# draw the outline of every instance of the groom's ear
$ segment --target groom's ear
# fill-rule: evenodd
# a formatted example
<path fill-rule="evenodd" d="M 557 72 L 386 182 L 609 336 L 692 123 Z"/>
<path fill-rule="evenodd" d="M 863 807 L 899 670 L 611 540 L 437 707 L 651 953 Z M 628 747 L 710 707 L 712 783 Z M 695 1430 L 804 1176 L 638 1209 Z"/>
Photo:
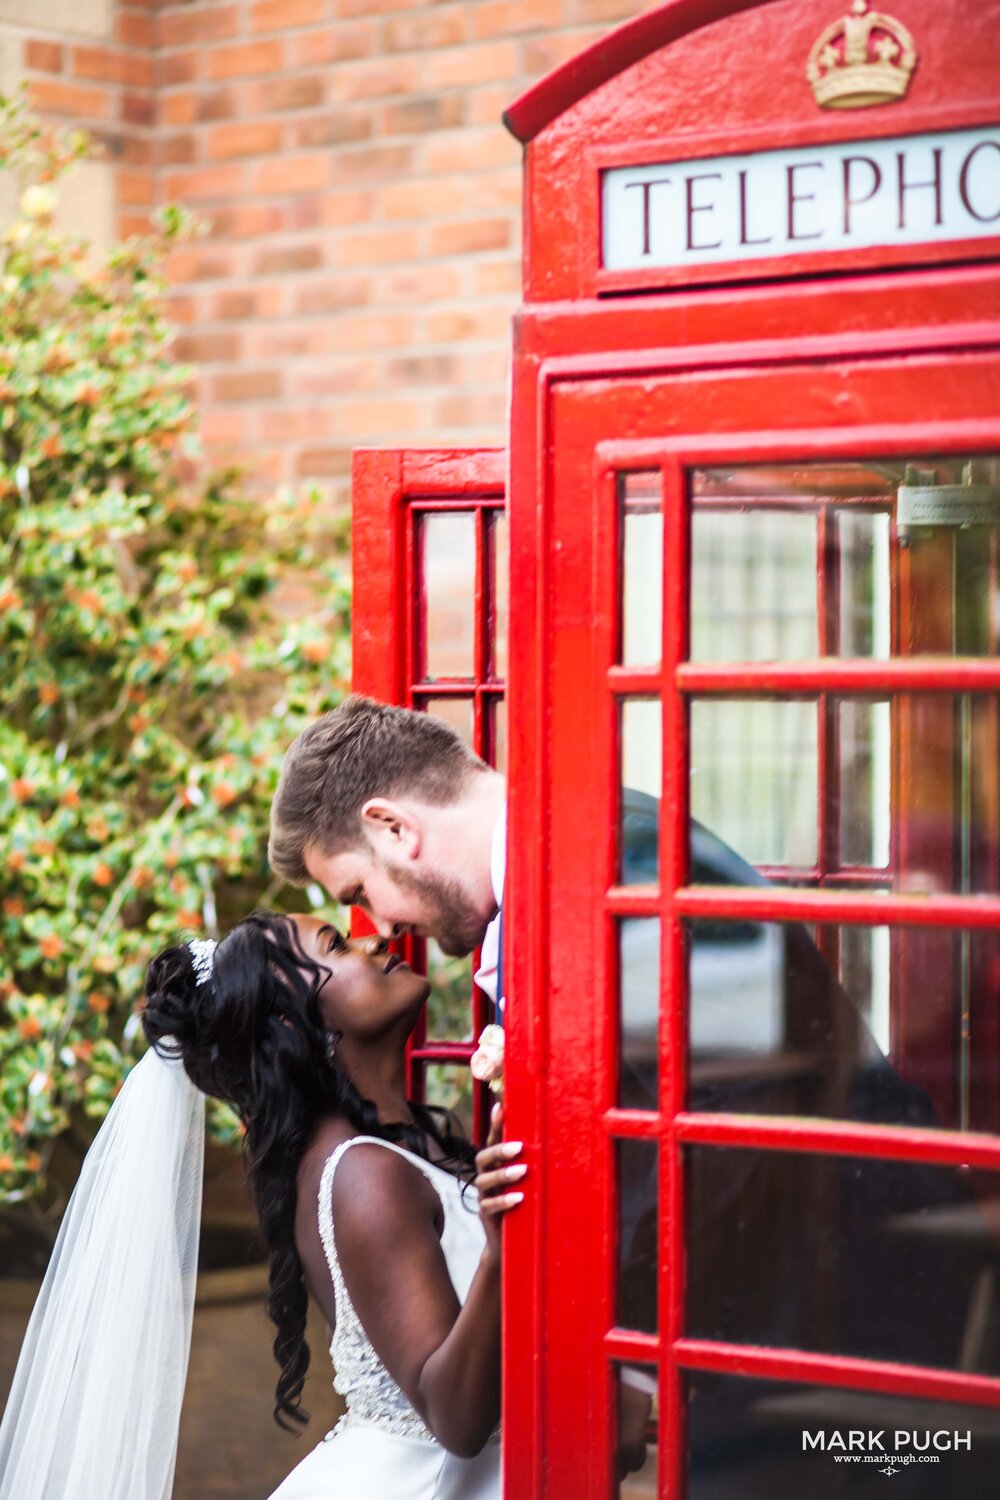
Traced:
<path fill-rule="evenodd" d="M 372 845 L 380 854 L 395 858 L 416 859 L 420 854 L 422 838 L 422 828 L 420 822 L 411 809 L 397 802 L 383 798 L 370 798 L 361 808 L 362 825 Z"/>

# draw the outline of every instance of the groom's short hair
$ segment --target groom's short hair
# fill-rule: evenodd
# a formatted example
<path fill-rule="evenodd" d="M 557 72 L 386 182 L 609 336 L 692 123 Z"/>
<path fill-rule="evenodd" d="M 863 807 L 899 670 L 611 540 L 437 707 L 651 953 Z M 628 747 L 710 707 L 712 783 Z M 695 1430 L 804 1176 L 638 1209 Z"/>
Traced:
<path fill-rule="evenodd" d="M 302 732 L 288 749 L 272 806 L 268 856 L 273 871 L 294 885 L 304 885 L 311 879 L 304 858 L 309 848 L 327 856 L 366 844 L 360 811 L 369 798 L 413 795 L 430 804 L 445 805 L 458 799 L 470 776 L 487 769 L 455 729 L 440 718 L 354 694 Z"/>

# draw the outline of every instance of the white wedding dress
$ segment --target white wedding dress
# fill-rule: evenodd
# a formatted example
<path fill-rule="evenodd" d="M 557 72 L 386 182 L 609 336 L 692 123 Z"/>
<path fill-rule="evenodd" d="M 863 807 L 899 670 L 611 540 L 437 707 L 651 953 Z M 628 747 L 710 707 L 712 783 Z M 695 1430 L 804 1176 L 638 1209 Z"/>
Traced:
<path fill-rule="evenodd" d="M 320 1443 L 286 1478 L 269 1500 L 500 1500 L 500 1444 L 496 1432 L 476 1458 L 466 1460 L 449 1453 L 434 1439 L 377 1356 L 350 1301 L 338 1261 L 332 1222 L 332 1184 L 337 1165 L 346 1150 L 360 1142 L 379 1144 L 406 1157 L 430 1179 L 441 1199 L 445 1221 L 440 1243 L 459 1301 L 464 1302 L 485 1244 L 485 1234 L 476 1208 L 476 1188 L 464 1185 L 448 1171 L 394 1144 L 369 1136 L 356 1136 L 340 1144 L 325 1163 L 319 1191 L 319 1225 L 335 1293 L 336 1325 L 330 1351 L 336 1374 L 334 1387 L 346 1399 L 348 1411 Z"/>

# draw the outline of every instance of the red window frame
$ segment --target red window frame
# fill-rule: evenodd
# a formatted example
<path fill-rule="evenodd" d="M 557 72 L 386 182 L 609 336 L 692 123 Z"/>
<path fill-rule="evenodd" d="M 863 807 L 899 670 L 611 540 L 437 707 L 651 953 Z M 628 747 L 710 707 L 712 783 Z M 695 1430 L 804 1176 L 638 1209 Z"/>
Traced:
<path fill-rule="evenodd" d="M 495 673 L 494 528 L 490 521 L 505 511 L 505 455 L 503 449 L 356 450 L 353 463 L 353 691 L 413 709 L 424 709 L 431 699 L 469 699 L 473 707 L 473 749 L 492 764 L 495 748 L 495 707 L 505 699 L 505 681 Z M 473 676 L 430 678 L 424 673 L 426 601 L 420 536 L 426 517 L 459 512 L 474 515 L 476 547 Z M 417 1102 L 427 1099 L 427 1067 L 437 1064 L 467 1066 L 476 1043 L 429 1037 L 425 1010 L 418 1020 L 407 1046 L 407 1092 Z M 471 1034 L 475 1038 L 492 1018 L 492 1003 L 475 985 L 469 997 Z M 485 1138 L 489 1105 L 489 1089 L 473 1086 L 473 1133 L 476 1141 Z M 401 944 L 407 960 L 422 972 L 426 965 L 426 941 L 409 935 Z M 352 928 L 364 931 L 367 918 L 356 910 Z"/>

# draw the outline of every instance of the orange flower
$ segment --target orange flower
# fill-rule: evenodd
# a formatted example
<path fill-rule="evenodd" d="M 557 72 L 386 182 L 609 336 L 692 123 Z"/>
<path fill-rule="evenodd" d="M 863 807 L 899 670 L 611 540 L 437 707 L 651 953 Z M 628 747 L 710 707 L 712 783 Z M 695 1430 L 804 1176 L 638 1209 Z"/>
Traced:
<path fill-rule="evenodd" d="M 55 855 L 56 851 L 56 845 L 52 840 L 44 839 L 38 839 L 32 844 L 32 851 L 41 857 L 51 857 Z"/>
<path fill-rule="evenodd" d="M 321 663 L 326 660 L 329 654 L 329 643 L 324 639 L 307 641 L 303 646 L 302 653 L 306 661 L 316 664 Z"/>
<path fill-rule="evenodd" d="M 93 874 L 93 880 L 95 884 L 101 887 L 107 887 L 113 882 L 114 876 L 114 872 L 108 864 L 102 861 L 96 865 Z"/>
<path fill-rule="evenodd" d="M 149 717 L 143 713 L 137 713 L 129 717 L 128 722 L 129 729 L 135 734 L 139 734 L 146 730 L 150 724 Z"/>
<path fill-rule="evenodd" d="M 9 1154 L 4 1154 L 0 1156 L 0 1173 L 11 1173 L 14 1169 L 14 1164 L 13 1160 Z"/>
<path fill-rule="evenodd" d="M 63 451 L 63 444 L 60 434 L 53 434 L 44 439 L 40 446 L 40 450 L 44 458 L 54 459 L 60 456 Z"/>
<path fill-rule="evenodd" d="M 81 801 L 79 793 L 76 788 L 69 788 L 64 792 L 60 798 L 61 805 L 67 808 L 74 809 L 79 808 Z"/>
<path fill-rule="evenodd" d="M 82 405 L 91 406 L 96 404 L 99 398 L 100 393 L 97 387 L 91 383 L 87 383 L 78 388 L 76 395 L 76 401 Z"/>
<path fill-rule="evenodd" d="M 25 852 L 18 850 L 13 850 L 8 857 L 8 869 L 12 872 L 16 873 L 23 870 L 27 862 Z"/>
<path fill-rule="evenodd" d="M 103 602 L 99 594 L 94 589 L 85 589 L 78 592 L 74 597 L 74 601 L 79 608 L 88 610 L 93 613 L 97 614 L 101 612 L 103 607 Z"/>
<path fill-rule="evenodd" d="M 169 658 L 169 650 L 166 644 L 162 640 L 152 644 L 147 653 L 155 665 L 165 665 Z"/>
<path fill-rule="evenodd" d="M 178 565 L 178 575 L 182 582 L 191 582 L 198 576 L 198 569 L 196 564 L 193 560 L 185 559 Z"/>
<path fill-rule="evenodd" d="M 28 1153 L 25 1157 L 24 1162 L 25 1168 L 30 1172 L 37 1172 L 41 1166 L 41 1158 L 38 1152 L 33 1152 Z"/>
<path fill-rule="evenodd" d="M 164 867 L 169 870 L 174 870 L 179 862 L 179 855 L 177 851 L 173 850 L 169 850 L 164 857 Z"/>
<path fill-rule="evenodd" d="M 243 671 L 246 665 L 244 656 L 239 652 L 235 650 L 229 650 L 222 654 L 220 660 L 232 674 L 236 675 Z"/>
<path fill-rule="evenodd" d="M 152 885 L 154 880 L 154 873 L 148 866 L 140 865 L 134 869 L 132 877 L 133 883 L 136 889 L 145 889 Z"/>
<path fill-rule="evenodd" d="M 215 784 L 211 790 L 212 798 L 220 808 L 224 808 L 232 804 L 238 797 L 238 792 L 229 782 L 223 781 Z"/>
<path fill-rule="evenodd" d="M 14 589 L 8 589 L 0 593 L 0 611 L 4 611 L 18 607 L 22 601 L 20 596 Z"/>
<path fill-rule="evenodd" d="M 30 1041 L 36 1040 L 42 1033 L 41 1024 L 35 1016 L 27 1016 L 20 1021 L 18 1027 L 19 1034 L 23 1040 Z"/>
<path fill-rule="evenodd" d="M 23 917 L 25 909 L 23 901 L 18 898 L 7 898 L 3 904 L 3 909 L 6 915 L 13 918 Z"/>
<path fill-rule="evenodd" d="M 177 911 L 177 925 L 181 928 L 188 928 L 196 930 L 200 930 L 203 925 L 203 919 L 199 912 L 186 909 Z"/>
<path fill-rule="evenodd" d="M 81 1061 L 86 1061 L 90 1059 L 94 1049 L 93 1041 L 85 1040 L 77 1042 L 73 1045 L 72 1050 L 76 1058 Z"/>
<path fill-rule="evenodd" d="M 42 703 L 48 706 L 54 705 L 60 699 L 60 691 L 57 685 L 53 683 L 43 683 L 39 688 L 39 697 Z"/>
<path fill-rule="evenodd" d="M 87 820 L 86 829 L 89 837 L 98 842 L 103 842 L 109 837 L 110 829 L 106 819 L 99 814 Z"/>
<path fill-rule="evenodd" d="M 15 800 L 21 802 L 26 802 L 33 796 L 35 789 L 34 784 L 26 778 L 16 778 L 11 785 L 11 791 Z"/>
<path fill-rule="evenodd" d="M 62 954 L 64 947 L 62 939 L 56 934 L 48 934 L 40 940 L 39 947 L 44 958 L 55 960 Z"/>
<path fill-rule="evenodd" d="M 110 1007 L 110 998 L 102 992 L 98 991 L 92 991 L 88 996 L 88 1006 L 91 1011 L 98 1014 L 106 1013 Z"/>

